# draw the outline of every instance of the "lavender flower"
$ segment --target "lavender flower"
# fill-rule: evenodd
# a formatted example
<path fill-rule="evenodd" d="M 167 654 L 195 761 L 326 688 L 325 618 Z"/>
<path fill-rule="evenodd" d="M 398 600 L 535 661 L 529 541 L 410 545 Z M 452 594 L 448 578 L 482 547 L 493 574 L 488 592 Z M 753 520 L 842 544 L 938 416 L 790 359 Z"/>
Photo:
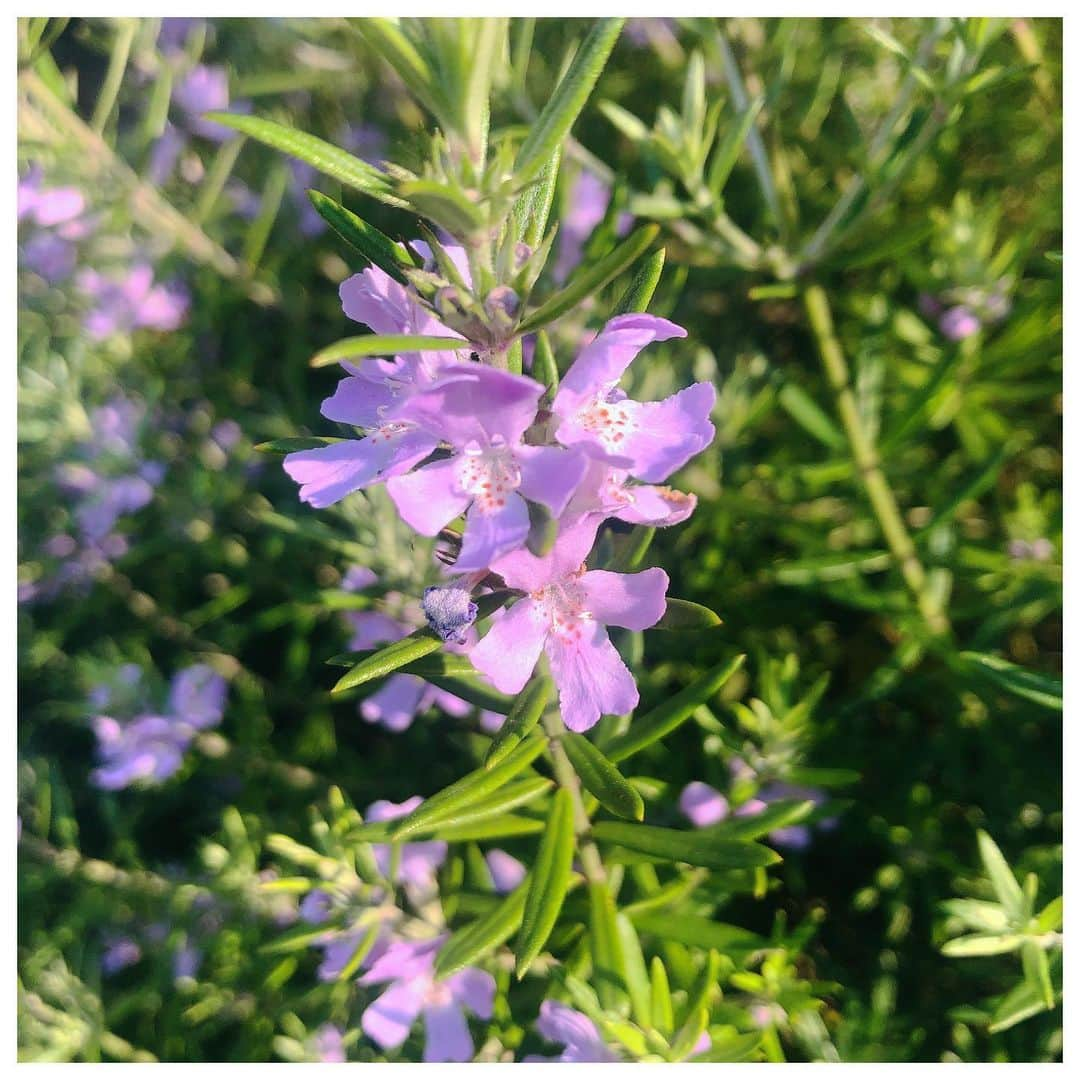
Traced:
<path fill-rule="evenodd" d="M 399 414 L 452 447 L 451 456 L 389 479 L 386 487 L 404 521 L 423 535 L 434 536 L 452 520 L 464 512 L 466 523 L 461 549 L 454 568 L 460 572 L 479 571 L 524 544 L 531 524 L 526 499 L 544 505 L 555 517 L 562 513 L 584 474 L 586 459 L 561 447 L 524 445 L 521 438 L 534 421 L 543 386 L 531 379 L 475 364 L 451 364 L 443 368 L 438 383 L 412 396 Z"/>
<path fill-rule="evenodd" d="M 710 383 L 698 382 L 661 402 L 637 403 L 618 388 L 618 381 L 639 351 L 651 342 L 686 336 L 686 330 L 664 319 L 649 315 L 629 314 L 611 319 L 589 345 L 582 351 L 561 381 L 551 409 L 559 421 L 555 436 L 562 445 L 576 448 L 644 482 L 655 483 L 665 479 L 711 443 L 716 431 L 708 418 L 715 401 L 715 389 Z"/>
<path fill-rule="evenodd" d="M 975 313 L 963 305 L 956 305 L 948 309 L 940 316 L 939 327 L 943 335 L 951 341 L 961 341 L 981 330 L 981 322 Z"/>
<path fill-rule="evenodd" d="M 563 1051 L 558 1057 L 550 1058 L 534 1055 L 524 1058 L 526 1062 L 603 1063 L 617 1062 L 621 1060 L 604 1042 L 595 1025 L 588 1017 L 564 1004 L 553 1000 L 545 1000 L 541 1005 L 536 1027 L 539 1034 L 548 1041 L 563 1046 Z"/>
<path fill-rule="evenodd" d="M 173 680 L 169 697 L 169 712 L 165 715 L 143 714 L 124 724 L 110 716 L 99 715 L 93 721 L 101 764 L 92 774 L 93 783 L 106 790 L 117 790 L 137 784 L 155 785 L 162 783 L 178 771 L 192 739 L 197 731 L 218 725 L 224 712 L 225 680 L 204 665 L 195 665 L 178 673 Z"/>
<path fill-rule="evenodd" d="M 482 1019 L 491 1018 L 496 983 L 490 974 L 475 968 L 467 968 L 443 980 L 436 980 L 433 973 L 435 956 L 446 937 L 440 937 L 427 941 L 399 941 L 393 943 L 359 980 L 362 985 L 391 984 L 367 1008 L 360 1019 L 363 1031 L 384 1050 L 395 1049 L 403 1044 L 417 1018 L 423 1013 L 425 1033 L 424 1062 L 466 1062 L 473 1058 L 475 1047 L 465 1019 L 464 1008 Z"/>
<path fill-rule="evenodd" d="M 343 1033 L 338 1026 L 330 1024 L 324 1024 L 315 1031 L 310 1041 L 310 1048 L 315 1060 L 325 1063 L 343 1063 L 347 1060 L 343 1042 Z"/>
<path fill-rule="evenodd" d="M 517 859 L 500 849 L 493 849 L 485 854 L 485 859 L 496 892 L 502 894 L 510 893 L 521 884 L 526 874 L 526 867 Z"/>
<path fill-rule="evenodd" d="M 146 328 L 167 331 L 178 329 L 186 317 L 190 298 L 184 288 L 175 283 L 154 285 L 153 269 L 146 263 L 136 263 L 123 277 L 106 277 L 94 270 L 84 268 L 77 276 L 77 287 L 95 303 L 85 321 L 85 327 L 92 339 L 102 340 L 118 333 L 128 333 L 135 329 Z"/>
<path fill-rule="evenodd" d="M 138 963 L 142 955 L 142 950 L 136 941 L 129 937 L 119 936 L 113 936 L 106 939 L 105 948 L 101 958 L 101 970 L 107 976 L 111 976 L 126 968 Z"/>
<path fill-rule="evenodd" d="M 559 695 L 560 709 L 566 726 L 577 733 L 590 729 L 603 713 L 623 715 L 634 709 L 639 699 L 635 681 L 609 639 L 606 628 L 609 624 L 639 631 L 654 625 L 665 613 L 668 578 L 663 570 L 654 567 L 636 574 L 621 574 L 601 570 L 585 571 L 582 564 L 592 546 L 599 523 L 596 518 L 586 518 L 561 531 L 548 555 L 539 557 L 521 549 L 491 564 L 510 588 L 521 589 L 528 595 L 511 606 L 470 653 L 471 662 L 503 693 L 518 694 L 531 676 L 541 651 L 545 651 Z"/>

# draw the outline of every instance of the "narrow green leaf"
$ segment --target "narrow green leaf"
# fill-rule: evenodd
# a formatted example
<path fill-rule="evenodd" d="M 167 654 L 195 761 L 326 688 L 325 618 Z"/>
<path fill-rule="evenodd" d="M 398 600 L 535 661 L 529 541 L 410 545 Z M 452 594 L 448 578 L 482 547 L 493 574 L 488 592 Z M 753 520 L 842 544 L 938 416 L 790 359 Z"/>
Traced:
<path fill-rule="evenodd" d="M 942 954 L 949 957 L 967 957 L 996 955 L 1016 951 L 1024 944 L 1024 938 L 1019 934 L 971 934 L 950 940 L 942 945 L 941 950 Z"/>
<path fill-rule="evenodd" d="M 941 907 L 946 913 L 962 920 L 973 930 L 990 933 L 999 933 L 1006 930 L 1009 922 L 1007 914 L 999 904 L 986 901 L 959 898 L 943 901 Z"/>
<path fill-rule="evenodd" d="M 1051 980 L 1047 956 L 1045 951 L 1035 942 L 1029 940 L 1024 943 L 1021 952 L 1023 967 L 1027 981 L 1037 988 L 1047 1009 L 1053 1009 L 1055 1002 L 1055 995 Z"/>
<path fill-rule="evenodd" d="M 625 914 L 619 913 L 616 917 L 616 928 L 622 956 L 627 989 L 629 993 L 632 1012 L 635 1022 L 644 1029 L 652 1026 L 651 993 L 649 980 L 640 943 L 633 924 Z"/>
<path fill-rule="evenodd" d="M 561 738 L 561 742 L 574 769 L 584 786 L 606 809 L 620 817 L 640 822 L 644 816 L 644 804 L 640 795 L 596 746 L 581 734 L 566 732 Z"/>
<path fill-rule="evenodd" d="M 283 455 L 302 450 L 320 448 L 346 440 L 338 438 L 312 437 L 286 437 L 257 444 L 254 448 L 258 452 Z"/>
<path fill-rule="evenodd" d="M 519 151 L 514 166 L 515 177 L 523 183 L 538 174 L 569 133 L 600 75 L 622 27 L 623 19 L 599 19 L 586 37 L 564 76 L 530 128 L 529 134 Z"/>
<path fill-rule="evenodd" d="M 993 839 L 984 830 L 978 830 L 976 834 L 980 856 L 996 895 L 1003 908 L 1014 919 L 1019 919 L 1023 912 L 1023 895 L 1019 884 L 1013 872 Z"/>
<path fill-rule="evenodd" d="M 434 673 L 427 676 L 427 681 L 441 689 L 458 697 L 481 709 L 505 715 L 512 705 L 514 699 L 497 691 L 479 676 L 459 675 L 448 675 Z"/>
<path fill-rule="evenodd" d="M 503 762 L 491 769 L 477 769 L 430 798 L 402 821 L 392 835 L 394 841 L 402 840 L 426 827 L 430 822 L 445 818 L 451 813 L 481 800 L 497 791 L 509 780 L 529 766 L 546 746 L 546 740 L 541 736 L 533 736 L 523 742 L 507 755 Z"/>
<path fill-rule="evenodd" d="M 449 842 L 482 841 L 524 836 L 542 832 L 544 828 L 544 821 L 539 818 L 510 814 L 504 814 L 479 821 L 451 827 L 444 826 L 439 829 L 439 839 Z"/>
<path fill-rule="evenodd" d="M 960 652 L 959 657 L 968 667 L 998 687 L 1012 694 L 1048 708 L 1060 711 L 1063 707 L 1062 688 L 1061 680 L 1046 674 L 1034 672 L 993 655 L 974 652 Z"/>
<path fill-rule="evenodd" d="M 443 641 L 430 629 L 424 628 L 414 632 L 400 641 L 391 644 L 367 657 L 339 679 L 331 690 L 331 694 L 338 694 L 390 673 L 439 649 Z"/>
<path fill-rule="evenodd" d="M 650 246 L 659 232 L 659 227 L 655 225 L 642 226 L 605 257 L 578 271 L 568 284 L 522 322 L 518 329 L 518 334 L 526 334 L 537 330 L 560 317 L 607 284 L 634 263 Z"/>
<path fill-rule="evenodd" d="M 797 384 L 789 382 L 782 387 L 777 396 L 778 403 L 801 427 L 831 450 L 840 451 L 846 446 L 845 436 L 814 400 Z"/>
<path fill-rule="evenodd" d="M 614 762 L 619 762 L 663 738 L 688 719 L 700 705 L 707 703 L 741 667 L 745 660 L 745 654 L 740 654 L 733 659 L 715 667 L 685 689 L 674 695 L 641 718 L 633 721 L 630 732 L 613 741 L 605 750 L 606 756 Z"/>
<path fill-rule="evenodd" d="M 674 1038 L 671 1048 L 672 1060 L 681 1061 L 690 1055 L 701 1036 L 707 1028 L 709 1017 L 708 1010 L 702 1007 L 693 1011 Z"/>
<path fill-rule="evenodd" d="M 440 951 L 436 960 L 435 973 L 437 978 L 445 978 L 485 957 L 510 938 L 521 924 L 530 883 L 528 876 L 516 889 L 507 896 L 487 915 L 452 934 Z"/>
<path fill-rule="evenodd" d="M 606 1009 L 617 1008 L 624 995 L 623 964 L 616 922 L 616 914 L 613 900 L 604 882 L 590 882 L 588 886 L 590 917 L 589 921 L 590 947 L 593 963 L 593 980 L 602 1006 Z"/>
<path fill-rule="evenodd" d="M 652 826 L 605 821 L 593 824 L 592 833 L 596 840 L 667 861 L 683 862 L 716 870 L 750 869 L 772 865 L 782 861 L 781 856 L 770 849 L 753 843 L 739 843 L 715 839 L 703 830 L 684 831 Z"/>
<path fill-rule="evenodd" d="M 612 313 L 613 316 L 629 313 L 645 313 L 661 277 L 665 261 L 665 248 L 659 248 L 642 263 L 635 273 L 627 289 L 616 305 Z"/>
<path fill-rule="evenodd" d="M 764 97 L 757 97 L 748 103 L 747 107 L 737 116 L 712 156 L 708 172 L 707 183 L 710 190 L 716 196 L 721 195 L 742 148 L 764 103 Z"/>
<path fill-rule="evenodd" d="M 408 285 L 408 280 L 402 271 L 402 266 L 420 266 L 420 259 L 410 259 L 407 249 L 326 195 L 316 190 L 308 190 L 307 195 L 317 212 L 343 240 L 375 265 L 401 284 Z"/>
<path fill-rule="evenodd" d="M 1021 982 L 1001 1000 L 994 1012 L 987 1029 L 990 1034 L 995 1034 L 1006 1030 L 1027 1019 L 1046 1011 L 1046 1005 L 1040 988 L 1026 979 Z"/>
<path fill-rule="evenodd" d="M 361 939 L 346 963 L 342 967 L 336 977 L 335 982 L 345 982 L 353 977 L 374 946 L 380 935 L 383 926 L 379 923 L 372 925 L 366 934 Z"/>
<path fill-rule="evenodd" d="M 737 940 L 738 944 L 701 944 L 709 950 L 705 965 L 700 969 L 677 1016 L 677 1024 L 684 1025 L 696 1011 L 703 1008 L 707 1009 L 718 980 L 722 955 L 749 953 L 759 946 L 744 944 L 748 941 L 757 940 L 763 947 L 765 942 L 736 927 L 727 927 L 722 924 L 709 924 L 707 920 L 697 919 L 696 922 L 714 926 L 727 933 L 718 935 L 722 941 L 725 935 L 730 941 Z M 675 940 L 679 940 L 675 935 L 671 935 Z"/>
<path fill-rule="evenodd" d="M 665 612 L 660 621 L 649 629 L 653 630 L 674 631 L 699 631 L 714 628 L 722 624 L 720 617 L 712 610 L 702 605 L 673 597 L 668 597 Z"/>
<path fill-rule="evenodd" d="M 620 573 L 636 572 L 647 553 L 656 533 L 656 527 L 639 524 L 633 527 L 629 534 L 618 538 L 615 557 L 609 565 L 612 571 Z"/>
<path fill-rule="evenodd" d="M 717 1038 L 715 1034 L 712 1035 L 713 1045 L 711 1050 L 703 1054 L 695 1056 L 695 1063 L 716 1062 L 742 1062 L 748 1060 L 761 1043 L 762 1035 L 759 1031 L 745 1034 L 734 1034 L 722 1039 Z"/>
<path fill-rule="evenodd" d="M 522 241 L 535 251 L 539 248 L 543 241 L 553 202 L 561 163 L 561 148 L 556 148 L 535 180 L 520 193 L 515 204 L 514 213 Z"/>
<path fill-rule="evenodd" d="M 515 701 L 503 724 L 488 750 L 484 763 L 485 768 L 490 769 L 499 764 L 530 732 L 538 722 L 552 694 L 553 687 L 550 678 L 538 673 L 527 685 Z"/>
<path fill-rule="evenodd" d="M 311 943 L 325 935 L 328 931 L 326 924 L 316 928 L 304 927 L 288 932 L 271 941 L 259 946 L 258 952 L 264 954 L 274 954 L 293 951 L 308 947 Z"/>
<path fill-rule="evenodd" d="M 391 205 L 403 207 L 407 204 L 393 194 L 389 179 L 382 171 L 341 149 L 317 137 L 260 117 L 222 112 L 208 112 L 205 118 L 238 131 L 262 143 L 306 162 L 322 173 Z"/>
<path fill-rule="evenodd" d="M 806 820 L 815 808 L 815 804 L 808 800 L 784 800 L 768 805 L 761 813 L 730 819 L 701 830 L 716 839 L 734 842 L 752 840 L 778 829 L 788 827 Z"/>
<path fill-rule="evenodd" d="M 416 830 L 413 835 L 434 834 L 436 839 L 443 839 L 443 831 L 457 831 L 503 815 L 509 811 L 534 801 L 550 790 L 554 782 L 544 777 L 531 777 L 515 783 L 509 783 L 490 796 L 449 811 L 427 822 Z"/>
<path fill-rule="evenodd" d="M 456 188 L 430 180 L 416 180 L 399 184 L 398 191 L 414 210 L 454 235 L 459 237 L 472 235 L 485 227 L 486 219 L 483 211 Z"/>
<path fill-rule="evenodd" d="M 373 334 L 346 338 L 327 346 L 314 355 L 309 362 L 311 367 L 319 368 L 338 363 L 344 360 L 375 356 L 389 356 L 405 352 L 452 351 L 468 347 L 466 342 L 460 338 L 413 335 L 377 335 Z"/>
<path fill-rule="evenodd" d="M 537 334 L 533 361 L 532 376 L 545 386 L 545 397 L 550 400 L 554 398 L 559 384 L 559 375 L 552 348 L 546 331 L 541 330 Z"/>
<path fill-rule="evenodd" d="M 652 1025 L 666 1037 L 670 1035 L 674 1029 L 674 1014 L 668 977 L 663 962 L 659 956 L 653 956 L 650 967 L 650 1013 Z"/>
<path fill-rule="evenodd" d="M 568 888 L 575 845 L 572 798 L 568 790 L 560 787 L 555 794 L 533 868 L 519 936 L 515 948 L 515 975 L 520 981 L 545 945 L 558 918 Z"/>
<path fill-rule="evenodd" d="M 1063 924 L 1063 897 L 1060 896 L 1048 903 L 1036 917 L 1037 926 L 1041 933 L 1060 931 Z"/>

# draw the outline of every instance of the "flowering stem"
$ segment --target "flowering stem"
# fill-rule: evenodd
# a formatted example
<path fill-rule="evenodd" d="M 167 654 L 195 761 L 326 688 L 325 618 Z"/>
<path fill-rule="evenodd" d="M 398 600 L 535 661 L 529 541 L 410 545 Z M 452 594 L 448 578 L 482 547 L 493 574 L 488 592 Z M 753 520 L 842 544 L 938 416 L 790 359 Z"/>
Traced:
<path fill-rule="evenodd" d="M 882 532 L 928 628 L 936 636 L 947 635 L 950 629 L 948 618 L 929 586 L 928 578 L 905 525 L 894 494 L 882 470 L 876 447 L 862 421 L 851 385 L 848 366 L 834 330 L 830 308 L 824 288 L 813 283 L 804 291 L 804 305 L 836 403 L 837 410 L 849 443 L 856 468 L 865 488 Z"/>
<path fill-rule="evenodd" d="M 561 718 L 557 710 L 549 710 L 544 716 L 542 722 L 549 739 L 549 752 L 557 782 L 570 793 L 574 811 L 574 829 L 578 842 L 578 850 L 585 879 L 592 885 L 606 886 L 606 875 L 601 857 L 595 843 L 588 837 L 591 827 L 591 823 L 583 803 L 580 786 L 576 773 L 561 743 L 561 738 L 565 731 Z"/>

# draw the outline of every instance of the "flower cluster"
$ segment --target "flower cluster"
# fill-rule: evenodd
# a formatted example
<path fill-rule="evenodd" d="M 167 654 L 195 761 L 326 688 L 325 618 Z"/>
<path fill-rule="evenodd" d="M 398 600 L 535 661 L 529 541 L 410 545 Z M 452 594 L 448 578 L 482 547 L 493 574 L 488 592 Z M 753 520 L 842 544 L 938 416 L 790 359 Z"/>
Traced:
<path fill-rule="evenodd" d="M 227 688 L 225 680 L 206 664 L 196 664 L 177 672 L 171 683 L 166 708 L 160 713 L 143 712 L 124 723 L 103 713 L 92 720 L 101 764 L 92 774 L 93 783 L 106 790 L 117 790 L 137 784 L 155 785 L 163 782 L 178 771 L 191 741 L 198 732 L 218 725 L 223 715 Z M 115 685 L 102 684 L 91 692 L 91 702 L 96 708 L 111 709 L 122 700 Z M 117 680 L 133 692 L 142 674 L 132 665 L 125 665 Z"/>
<path fill-rule="evenodd" d="M 139 446 L 147 418 L 144 404 L 119 394 L 89 413 L 90 436 L 76 444 L 72 457 L 55 468 L 56 486 L 71 499 L 71 532 L 59 532 L 45 540 L 42 553 L 50 560 L 57 560 L 53 570 L 38 580 L 20 585 L 20 602 L 51 598 L 67 589 L 86 586 L 102 568 L 128 551 L 128 538 L 115 528 L 121 518 L 148 505 L 165 474 L 163 463 L 145 459 Z"/>
<path fill-rule="evenodd" d="M 549 402 L 539 381 L 476 362 L 465 339 L 460 349 L 408 353 L 346 365 L 349 373 L 322 406 L 324 417 L 362 429 L 364 437 L 287 455 L 283 467 L 300 486 L 300 499 L 316 507 L 327 507 L 355 491 L 383 482 L 404 522 L 423 536 L 436 537 L 459 517 L 465 520 L 452 571 L 477 584 L 493 574 L 522 595 L 469 653 L 473 663 L 502 693 L 521 691 L 543 651 L 548 656 L 565 724 L 575 732 L 590 729 L 603 714 L 624 714 L 637 706 L 637 685 L 608 637 L 607 626 L 641 630 L 654 625 L 665 612 L 668 578 L 660 568 L 627 575 L 584 568 L 599 528 L 606 518 L 661 527 L 682 521 L 694 510 L 695 498 L 660 485 L 713 440 L 714 386 L 699 382 L 659 402 L 634 402 L 618 385 L 635 356 L 650 343 L 686 336 L 681 326 L 648 314 L 628 314 L 611 319 L 575 359 Z M 415 334 L 456 337 L 412 292 L 375 268 L 345 280 L 340 290 L 345 313 L 380 334 Z M 556 539 L 544 555 L 528 548 L 536 519 L 554 519 Z M 464 277 L 469 271 L 462 250 L 447 249 Z"/>

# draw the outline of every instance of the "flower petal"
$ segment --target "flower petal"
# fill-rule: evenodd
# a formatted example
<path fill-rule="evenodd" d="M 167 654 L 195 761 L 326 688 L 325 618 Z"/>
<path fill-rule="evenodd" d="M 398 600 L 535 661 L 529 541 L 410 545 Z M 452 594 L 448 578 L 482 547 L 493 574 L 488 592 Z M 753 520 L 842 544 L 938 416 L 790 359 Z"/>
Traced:
<path fill-rule="evenodd" d="M 554 516 L 560 516 L 584 477 L 588 462 L 586 457 L 572 450 L 554 446 L 521 446 L 514 453 L 520 468 L 521 480 L 519 490 L 524 497 L 547 507 Z"/>
<path fill-rule="evenodd" d="M 481 1019 L 489 1019 L 492 1014 L 496 985 L 493 976 L 487 972 L 477 968 L 467 968 L 445 980 L 444 984 L 451 992 L 455 1001 L 466 1007 L 476 1016 Z"/>
<path fill-rule="evenodd" d="M 395 1049 L 404 1042 L 423 1005 L 422 988 L 414 982 L 400 981 L 394 983 L 367 1008 L 361 1018 L 361 1029 L 383 1049 Z"/>
<path fill-rule="evenodd" d="M 432 452 L 438 443 L 428 435 L 410 427 L 374 433 L 361 440 L 348 440 L 324 447 L 288 454 L 282 463 L 289 476 L 301 485 L 300 499 L 317 508 L 329 506 L 355 491 L 408 469 Z"/>
<path fill-rule="evenodd" d="M 598 515 L 587 515 L 562 527 L 548 555 L 538 557 L 523 548 L 495 561 L 491 569 L 500 575 L 509 587 L 532 592 L 574 572 L 581 566 L 592 548 L 602 517 Z"/>
<path fill-rule="evenodd" d="M 511 492 L 506 495 L 504 505 L 494 510 L 485 510 L 479 501 L 474 501 L 466 515 L 465 526 L 460 553 L 454 565 L 455 571 L 461 573 L 479 571 L 490 567 L 495 560 L 521 547 L 528 537 L 530 522 L 527 503 L 519 494 Z"/>
<path fill-rule="evenodd" d="M 668 576 L 661 568 L 651 568 L 635 574 L 624 574 L 601 570 L 590 571 L 581 576 L 580 583 L 586 594 L 588 608 L 594 619 L 605 625 L 613 625 L 633 630 L 644 630 L 659 621 L 666 609 L 666 594 L 669 582 Z"/>
<path fill-rule="evenodd" d="M 474 667 L 489 678 L 499 691 L 510 694 L 518 693 L 525 685 L 531 675 L 543 648 L 548 628 L 539 605 L 531 599 L 523 599 L 508 608 L 469 654 Z"/>
<path fill-rule="evenodd" d="M 425 1063 L 448 1062 L 466 1062 L 471 1060 L 474 1054 L 474 1044 L 462 1011 L 459 1005 L 452 1001 L 444 1004 L 429 1004 L 424 1008 L 425 1040 L 423 1059 Z"/>
<path fill-rule="evenodd" d="M 611 319 L 590 343 L 581 352 L 561 381 L 553 405 L 555 415 L 566 416 L 573 412 L 580 403 L 603 389 L 616 383 L 641 349 L 653 342 L 686 336 L 686 330 L 669 321 L 652 315 L 632 313 Z"/>
<path fill-rule="evenodd" d="M 626 404 L 634 423 L 619 448 L 634 463 L 627 468 L 636 478 L 653 483 L 663 481 L 695 455 L 707 447 L 715 436 L 715 428 L 708 418 L 717 397 L 715 387 L 710 383 L 699 382 L 660 402 Z"/>
<path fill-rule="evenodd" d="M 678 524 L 687 519 L 697 506 L 697 497 L 665 486 L 641 484 L 624 486 L 622 492 L 627 501 L 612 515 L 626 522 L 662 527 Z"/>
<path fill-rule="evenodd" d="M 433 462 L 411 473 L 392 478 L 387 485 L 387 490 L 401 516 L 410 527 L 423 535 L 434 536 L 451 521 L 465 511 L 472 497 L 458 486 L 457 479 L 458 462 L 454 457 Z"/>
<path fill-rule="evenodd" d="M 376 692 L 360 703 L 359 711 L 365 721 L 375 723 L 392 732 L 400 732 L 408 729 L 415 718 L 426 685 L 417 675 L 395 674 Z"/>
<path fill-rule="evenodd" d="M 366 429 L 381 425 L 386 417 L 386 411 L 398 401 L 394 390 L 386 381 L 359 375 L 350 375 L 340 380 L 333 394 L 322 402 L 320 412 L 328 419 Z"/>
<path fill-rule="evenodd" d="M 581 637 L 570 635 L 551 635 L 547 638 L 546 649 L 553 679 L 558 690 L 560 709 L 564 723 L 571 731 L 582 732 L 592 728 L 603 714 L 621 715 L 631 711 L 638 705 L 639 697 L 635 681 L 611 642 L 603 625 L 598 622 L 588 621 L 581 624 Z"/>
<path fill-rule="evenodd" d="M 473 443 L 488 447 L 500 443 L 515 446 L 535 418 L 538 402 L 543 393 L 543 386 L 531 378 L 472 363 L 454 363 L 442 367 L 436 382 L 411 397 L 399 413 L 402 418 L 414 421 L 457 448 Z"/>

